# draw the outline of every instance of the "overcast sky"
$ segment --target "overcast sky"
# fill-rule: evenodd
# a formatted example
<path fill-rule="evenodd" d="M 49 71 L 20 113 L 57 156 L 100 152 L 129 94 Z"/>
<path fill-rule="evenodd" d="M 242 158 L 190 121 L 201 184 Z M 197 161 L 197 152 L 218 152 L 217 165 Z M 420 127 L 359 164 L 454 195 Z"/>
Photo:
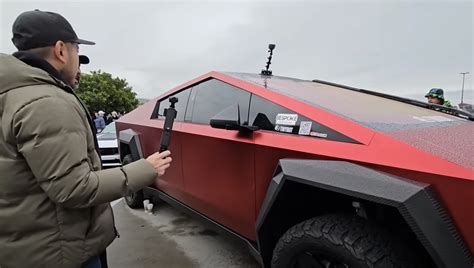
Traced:
<path fill-rule="evenodd" d="M 462 79 L 460 72 L 471 72 L 466 77 L 465 87 L 472 103 L 473 43 L 473 1 L 467 1 L 322 1 L 222 1 L 218 2 L 190 1 L 93 1 L 10 1 L 0 0 L 0 52 L 11 53 L 16 50 L 11 42 L 11 26 L 17 15 L 26 10 L 38 9 L 57 12 L 66 17 L 73 26 L 79 37 L 97 42 L 96 46 L 81 46 L 81 52 L 91 57 L 91 63 L 83 68 L 85 72 L 99 69 L 127 79 L 139 97 L 152 98 L 177 85 L 212 70 L 258 73 L 263 67 L 266 60 L 268 43 L 276 43 L 272 67 L 274 74 L 305 79 L 318 79 L 400 95 L 418 94 L 422 97 L 430 87 L 440 87 L 453 94 L 461 89 Z M 453 103 L 459 103 L 460 96 L 447 94 L 454 97 Z"/>

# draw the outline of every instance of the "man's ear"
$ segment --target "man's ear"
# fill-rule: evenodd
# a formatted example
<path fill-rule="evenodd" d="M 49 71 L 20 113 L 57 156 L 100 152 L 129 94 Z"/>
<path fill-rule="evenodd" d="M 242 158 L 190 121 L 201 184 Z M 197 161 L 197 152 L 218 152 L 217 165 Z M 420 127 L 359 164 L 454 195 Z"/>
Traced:
<path fill-rule="evenodd" d="M 62 63 L 65 63 L 67 58 L 66 57 L 67 51 L 66 53 L 67 48 L 65 43 L 62 41 L 57 41 L 54 46 L 54 58 Z"/>

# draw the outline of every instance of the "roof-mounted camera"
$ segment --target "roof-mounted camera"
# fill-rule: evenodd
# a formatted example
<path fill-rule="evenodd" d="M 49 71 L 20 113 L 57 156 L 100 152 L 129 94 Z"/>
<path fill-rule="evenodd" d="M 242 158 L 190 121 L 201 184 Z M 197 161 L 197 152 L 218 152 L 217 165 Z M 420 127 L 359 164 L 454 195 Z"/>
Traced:
<path fill-rule="evenodd" d="M 270 53 L 269 56 L 268 58 L 267 56 L 268 61 L 266 62 L 266 66 L 264 70 L 261 71 L 261 75 L 271 76 L 273 71 L 269 70 L 271 63 L 273 52 L 276 46 L 275 44 L 269 44 L 268 47 L 269 48 L 268 52 Z"/>

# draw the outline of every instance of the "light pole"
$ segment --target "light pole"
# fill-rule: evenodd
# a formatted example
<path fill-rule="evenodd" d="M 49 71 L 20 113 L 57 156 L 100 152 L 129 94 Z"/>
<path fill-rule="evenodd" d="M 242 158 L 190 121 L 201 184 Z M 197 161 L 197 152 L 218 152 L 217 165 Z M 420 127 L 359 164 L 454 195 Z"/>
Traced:
<path fill-rule="evenodd" d="M 470 73 L 468 72 L 461 72 L 460 74 L 463 76 L 462 89 L 461 104 L 463 104 L 463 99 L 464 87 L 465 75 Z"/>

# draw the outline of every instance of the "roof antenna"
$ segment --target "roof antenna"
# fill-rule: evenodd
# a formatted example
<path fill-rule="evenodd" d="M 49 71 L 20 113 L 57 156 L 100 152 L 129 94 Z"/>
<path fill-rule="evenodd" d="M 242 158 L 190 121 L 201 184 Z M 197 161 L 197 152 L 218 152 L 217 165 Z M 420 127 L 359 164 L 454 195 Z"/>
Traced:
<path fill-rule="evenodd" d="M 273 71 L 269 70 L 269 66 L 270 68 L 273 52 L 273 51 L 275 48 L 275 44 L 269 44 L 268 48 L 270 49 L 268 51 L 270 54 L 268 58 L 267 57 L 268 61 L 266 63 L 266 69 L 261 71 L 261 75 L 264 75 L 271 76 Z"/>

